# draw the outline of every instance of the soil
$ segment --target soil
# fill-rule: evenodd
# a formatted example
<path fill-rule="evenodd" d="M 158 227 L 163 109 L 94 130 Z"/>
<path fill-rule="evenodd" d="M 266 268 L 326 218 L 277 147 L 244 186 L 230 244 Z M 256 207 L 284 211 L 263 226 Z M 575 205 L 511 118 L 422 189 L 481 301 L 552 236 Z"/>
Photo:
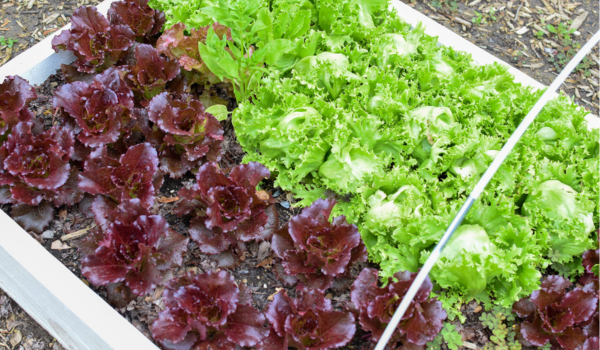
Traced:
<path fill-rule="evenodd" d="M 408 3 L 505 61 L 511 63 L 531 76 L 548 85 L 555 76 L 557 68 L 550 59 L 556 61 L 557 52 L 544 53 L 532 47 L 537 43 L 532 30 L 520 36 L 507 29 L 511 17 L 508 11 L 515 13 L 521 1 L 504 2 L 480 1 L 456 2 L 457 7 L 453 8 L 453 1 L 445 0 L 435 1 L 418 0 Z M 4 2 L 0 7 L 0 35 L 19 40 L 11 47 L 0 45 L 0 65 L 4 63 L 65 24 L 73 10 L 82 4 L 93 4 L 101 1 L 47 1 L 37 0 L 29 7 L 30 0 Z M 0 290 L 0 348 L 32 350 L 44 349 L 63 350 L 62 346 Z M 237 282 L 243 282 L 252 289 L 254 305 L 260 310 L 264 309 L 270 296 L 285 286 L 276 278 L 273 269 L 273 256 L 268 243 L 248 244 L 248 252 L 241 264 L 231 272 Z M 55 211 L 55 219 L 42 235 L 31 234 L 49 251 L 75 274 L 89 285 L 80 273 L 79 255 L 73 241 L 67 241 L 68 249 L 51 249 L 52 243 L 69 233 L 91 227 L 93 220 L 87 218 L 75 207 L 70 210 L 62 207 Z M 588 67 L 570 75 L 571 82 L 562 86 L 566 93 L 573 96 L 581 105 L 598 115 L 597 95 L 598 75 L 597 50 Z M 138 298 L 125 307 L 116 310 L 151 339 L 148 327 L 163 307 L 160 297 L 163 289 L 159 288 L 153 295 Z M 474 302 L 463 306 L 463 313 L 466 317 L 466 323 L 454 322 L 464 340 L 479 349 L 488 344 L 491 331 L 480 324 L 481 308 Z M 51 101 L 54 90 L 63 84 L 59 74 L 51 76 L 43 85 L 36 88 L 39 98 L 31 103 L 31 110 L 49 126 L 59 121 L 54 118 Z M 183 265 L 175 274 L 181 274 L 187 271 L 205 272 L 216 268 L 216 263 L 199 251 L 197 245 L 191 242 Z M 588 36 L 598 30 L 598 19 L 597 4 L 590 0 L 580 0 L 580 4 L 573 12 L 575 18 L 579 9 L 589 12 L 588 18 L 578 29 L 581 35 L 575 38 L 583 43 Z M 229 168 L 239 163 L 244 153 L 235 139 L 231 122 L 223 122 L 226 134 L 225 155 L 220 164 L 222 168 Z M 276 207 L 282 224 L 298 213 L 298 209 L 290 208 L 294 201 L 291 195 L 267 184 L 265 189 L 271 192 L 277 201 Z M 165 217 L 174 230 L 187 236 L 188 222 L 171 214 L 174 204 L 157 202 L 155 211 Z M 174 198 L 180 188 L 193 182 L 193 176 L 189 175 L 179 180 L 166 180 L 156 198 Z M 539 0 L 524 1 L 525 8 L 532 9 L 522 24 L 518 20 L 511 24 L 517 28 L 528 22 L 549 15 L 542 10 L 539 15 L 533 11 L 539 7 L 545 8 L 545 4 Z M 332 289 L 329 295 L 335 307 L 340 309 L 349 298 L 348 290 L 338 291 Z M 364 339 L 364 333 L 358 330 L 354 341 L 344 349 L 360 349 L 370 346 Z M 471 14 L 475 15 L 474 11 L 487 14 L 489 20 L 484 24 L 474 24 L 471 20 Z M 505 9 L 494 14 L 500 20 L 491 20 L 489 8 L 495 6 L 499 10 L 504 4 Z M 54 13 L 63 14 L 48 24 L 43 21 Z M 105 299 L 105 288 L 89 286 Z M 472 26 L 467 26 L 454 20 L 458 15 Z M 358 264 L 353 269 L 353 275 L 358 274 L 364 265 Z M 559 2 L 567 4 L 570 0 L 547 0 L 552 5 Z M 527 50 L 515 39 L 531 44 Z M 2 210 L 9 211 L 9 206 L 3 206 Z M 230 102 L 230 109 L 236 106 Z"/>

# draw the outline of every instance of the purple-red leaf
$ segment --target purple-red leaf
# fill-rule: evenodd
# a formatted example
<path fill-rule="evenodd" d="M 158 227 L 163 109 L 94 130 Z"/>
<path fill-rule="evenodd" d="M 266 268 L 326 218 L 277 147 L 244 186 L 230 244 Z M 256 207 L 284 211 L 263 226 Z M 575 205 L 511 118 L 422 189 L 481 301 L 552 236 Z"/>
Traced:
<path fill-rule="evenodd" d="M 157 145 L 161 150 L 161 169 L 177 177 L 186 172 L 196 168 L 207 161 L 220 161 L 222 151 L 223 129 L 215 117 L 205 112 L 203 105 L 197 100 L 188 95 L 174 96 L 164 92 L 154 97 L 150 102 L 148 115 L 150 120 L 155 123 L 164 135 L 156 140 Z"/>
<path fill-rule="evenodd" d="M 329 288 L 332 278 L 345 274 L 351 266 L 353 259 L 367 259 L 363 252 L 362 240 L 356 226 L 348 224 L 344 216 L 334 218 L 333 223 L 328 221 L 335 202 L 333 201 L 319 199 L 309 207 L 304 209 L 301 214 L 292 218 L 288 224 L 274 234 L 272 247 L 275 253 L 282 260 L 282 264 L 287 274 L 293 275 L 303 279 L 323 290 Z M 314 283 L 310 280 L 317 278 L 327 283 Z"/>
<path fill-rule="evenodd" d="M 234 349 L 237 344 L 241 346 L 253 346 L 262 341 L 268 333 L 267 329 L 263 328 L 264 316 L 250 304 L 245 286 L 238 288 L 233 279 L 227 272 L 222 270 L 218 272 L 211 272 L 195 275 L 189 273 L 170 281 L 163 295 L 163 300 L 166 306 L 152 326 L 153 337 L 168 349 L 204 349 L 208 348 L 221 349 Z"/>
<path fill-rule="evenodd" d="M 134 41 L 135 34 L 127 25 L 117 24 L 111 25 L 108 20 L 93 7 L 85 7 L 83 6 L 74 11 L 71 21 L 71 29 L 62 32 L 52 40 L 52 46 L 57 53 L 60 50 L 67 50 L 72 51 L 78 60 L 73 63 L 79 71 L 89 73 L 100 72 L 113 65 L 126 54 L 127 50 L 131 47 Z"/>
<path fill-rule="evenodd" d="M 161 57 L 157 51 L 152 46 L 145 44 L 141 44 L 135 47 L 135 64 L 131 66 L 129 72 L 126 74 L 127 80 L 132 90 L 136 92 L 138 96 L 146 100 L 150 100 L 164 89 L 167 83 L 173 79 L 179 74 L 180 69 L 178 63 L 167 58 Z"/>
<path fill-rule="evenodd" d="M 48 202 L 43 202 L 37 206 L 31 206 L 23 204 L 17 204 L 12 206 L 11 211 L 11 216 L 14 220 L 16 222 L 27 231 L 32 231 L 39 234 L 43 232 L 44 228 L 49 224 L 53 217 L 53 209 Z"/>
<path fill-rule="evenodd" d="M 298 349 L 331 349 L 347 345 L 354 335 L 356 329 L 354 316 L 349 312 L 339 312 L 332 309 L 330 301 L 324 297 L 324 293 L 317 290 L 301 290 L 298 297 L 294 299 L 287 296 L 287 291 L 281 291 L 275 295 L 273 301 L 269 304 L 266 315 L 271 325 L 271 333 L 258 348 L 263 350 L 272 349 L 285 349 L 287 344 Z"/>
<path fill-rule="evenodd" d="M 532 293 L 531 297 L 524 298 L 513 305 L 513 309 L 520 317 L 526 319 L 520 326 L 520 334 L 524 340 L 535 346 L 542 346 L 550 341 L 554 347 L 560 347 L 570 350 L 583 349 L 586 341 L 594 342 L 593 338 L 598 336 L 598 295 L 597 278 L 590 278 L 587 284 L 582 288 L 577 287 L 568 292 L 566 291 L 573 286 L 570 282 L 559 276 L 548 276 L 541 285 L 541 289 Z"/>
<path fill-rule="evenodd" d="M 116 142 L 126 130 L 125 125 L 130 124 L 130 112 L 133 107 L 133 94 L 119 75 L 119 70 L 115 68 L 107 69 L 103 74 L 96 76 L 92 84 L 77 81 L 63 86 L 55 92 L 53 103 L 54 108 L 62 108 L 65 113 L 72 118 L 75 124 L 74 128 L 78 140 L 89 147 L 100 147 L 107 144 Z"/>
<path fill-rule="evenodd" d="M 257 163 L 251 163 L 247 166 L 236 166 L 231 172 L 230 176 L 225 175 L 214 163 L 207 163 L 200 168 L 196 176 L 197 182 L 191 189 L 184 188 L 178 192 L 181 199 L 174 211 L 177 215 L 191 214 L 194 218 L 191 224 L 190 235 L 199 245 L 202 252 L 209 254 L 218 254 L 230 248 L 252 240 L 260 241 L 270 239 L 278 224 L 278 218 L 275 208 L 271 205 L 271 197 L 257 194 L 256 187 L 257 183 L 271 174 L 263 166 Z"/>
<path fill-rule="evenodd" d="M 359 323 L 364 330 L 372 332 L 371 340 L 378 341 L 390 320 L 416 276 L 416 273 L 405 272 L 397 273 L 394 277 L 398 279 L 396 283 L 390 278 L 387 287 L 378 287 L 378 270 L 366 268 L 359 275 L 351 288 L 351 300 L 359 315 Z M 446 318 L 446 312 L 442 309 L 440 301 L 428 298 L 433 286 L 428 277 L 423 284 L 395 332 L 395 339 L 403 338 L 403 346 L 422 346 L 433 339 L 438 334 L 442 327 L 442 323 Z"/>
<path fill-rule="evenodd" d="M 104 227 L 104 222 L 111 214 L 118 204 L 135 199 L 139 200 L 136 204 L 148 210 L 154 203 L 155 196 L 153 182 L 158 169 L 158 157 L 155 149 L 149 143 L 143 143 L 129 148 L 118 160 L 108 155 L 107 147 L 95 149 L 86 160 L 83 173 L 79 175 L 79 187 L 84 191 L 96 195 L 104 195 L 111 200 L 105 201 L 95 200 L 93 207 L 97 222 Z"/>
<path fill-rule="evenodd" d="M 136 39 L 141 40 L 149 37 L 158 33 L 164 23 L 164 14 L 149 7 L 146 0 L 129 0 L 125 1 L 120 1 L 112 3 L 108 13 L 108 17 L 111 25 L 126 25 L 134 32 Z"/>
<path fill-rule="evenodd" d="M 18 76 L 8 76 L 0 86 L 0 135 L 4 135 L 15 125 L 19 122 L 28 122 L 33 118 L 33 114 L 26 108 L 28 103 L 37 97 L 34 88 L 25 80 Z"/>
<path fill-rule="evenodd" d="M 95 285 L 103 285 L 122 282 L 136 295 L 143 295 L 148 293 L 160 283 L 165 272 L 182 262 L 182 254 L 187 248 L 188 239 L 170 229 L 165 219 L 156 215 L 142 215 L 132 222 L 123 222 L 117 221 L 111 224 L 102 236 L 96 232 L 95 236 L 96 242 L 90 242 L 81 252 L 85 256 L 82 261 L 82 274 Z M 89 246 L 95 243 L 96 247 L 92 254 Z"/>

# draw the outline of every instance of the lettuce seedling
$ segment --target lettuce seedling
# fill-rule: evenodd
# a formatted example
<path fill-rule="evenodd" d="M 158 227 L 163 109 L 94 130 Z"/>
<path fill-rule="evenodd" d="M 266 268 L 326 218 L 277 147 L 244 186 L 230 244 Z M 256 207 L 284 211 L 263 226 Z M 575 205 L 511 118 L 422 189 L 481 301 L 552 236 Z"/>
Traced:
<path fill-rule="evenodd" d="M 351 299 L 354 311 L 359 315 L 359 323 L 365 331 L 371 332 L 371 341 L 377 342 L 381 337 L 385 329 L 415 278 L 417 274 L 406 271 L 397 273 L 390 279 L 385 287 L 378 287 L 378 280 L 379 272 L 375 269 L 365 268 L 361 272 L 351 287 Z M 433 286 L 428 276 L 418 291 L 396 330 L 393 334 L 389 344 L 403 345 L 398 349 L 414 349 L 423 347 L 427 343 L 432 341 L 441 330 L 447 315 L 443 309 L 440 301 L 428 298 Z"/>
<path fill-rule="evenodd" d="M 297 298 L 288 297 L 286 290 L 282 290 L 275 294 L 265 313 L 270 325 L 270 331 L 268 336 L 257 348 L 261 350 L 285 350 L 291 347 L 301 350 L 323 350 L 337 348 L 347 345 L 352 339 L 356 330 L 355 319 L 351 312 L 334 311 L 330 300 L 325 297 L 323 292 L 316 290 L 301 290 Z"/>
<path fill-rule="evenodd" d="M 72 205 L 80 201 L 83 197 L 83 193 L 78 189 L 76 180 L 79 173 L 78 169 L 69 164 L 74 148 L 74 140 L 72 132 L 66 127 L 54 127 L 45 131 L 40 125 L 34 126 L 33 122 L 19 122 L 12 129 L 6 140 L 0 148 L 0 184 L 2 191 L 0 202 L 17 204 L 13 208 L 12 215 L 25 229 L 41 233 L 43 229 L 52 219 L 52 207 L 43 201 L 51 202 L 55 207 L 63 205 Z"/>
<path fill-rule="evenodd" d="M 126 80 L 131 88 L 141 99 L 150 100 L 155 96 L 165 89 L 167 82 L 171 81 L 179 74 L 180 70 L 178 63 L 167 58 L 161 57 L 157 51 L 151 46 L 147 44 L 141 44 L 135 47 L 135 63 L 129 67 L 129 71 L 125 74 Z"/>
<path fill-rule="evenodd" d="M 158 170 L 158 159 L 156 150 L 148 143 L 143 143 L 129 148 L 126 153 L 117 158 L 110 156 L 106 147 L 94 150 L 85 161 L 84 172 L 79 175 L 79 188 L 83 191 L 97 196 L 94 200 L 92 207 L 97 223 L 106 229 L 111 223 L 106 219 L 113 216 L 112 212 L 118 210 L 117 205 L 137 198 L 143 208 L 148 209 L 154 204 L 155 196 L 155 182 L 161 183 L 162 175 Z"/>
<path fill-rule="evenodd" d="M 532 293 L 530 297 L 523 298 L 513 305 L 513 310 L 521 318 L 526 320 L 520 324 L 519 331 L 520 341 L 526 346 L 544 346 L 549 342 L 554 347 L 567 350 L 586 349 L 595 349 L 599 347 L 598 336 L 598 280 L 592 281 L 582 287 L 577 287 L 567 292 L 572 287 L 572 283 L 560 276 L 553 275 L 546 278 L 541 285 L 541 289 Z"/>
<path fill-rule="evenodd" d="M 175 266 L 180 266 L 183 260 L 183 254 L 186 250 L 189 239 L 171 229 L 165 219 L 157 215 L 138 214 L 135 210 L 130 210 L 125 206 L 114 222 L 110 223 L 106 229 L 96 228 L 81 245 L 82 261 L 81 273 L 94 285 L 110 285 L 114 289 L 115 283 L 127 287 L 133 295 L 144 295 L 150 293 L 157 285 L 161 284 Z"/>
<path fill-rule="evenodd" d="M 149 119 L 156 125 L 152 130 L 151 141 L 159 151 L 161 170 L 169 173 L 172 178 L 179 178 L 188 171 L 197 169 L 200 165 L 207 161 L 216 162 L 220 160 L 222 155 L 223 128 L 214 116 L 206 112 L 201 102 L 186 94 L 182 95 L 169 95 L 166 91 L 153 98 L 150 102 L 148 112 Z"/>
<path fill-rule="evenodd" d="M 61 33 L 52 39 L 52 46 L 55 51 L 66 50 L 73 52 L 77 59 L 73 64 L 80 72 L 91 73 L 98 73 L 116 64 L 120 59 L 126 55 L 128 49 L 133 45 L 136 34 L 126 25 L 122 24 L 111 25 L 107 19 L 94 7 L 86 7 L 82 6 L 75 10 L 71 19 L 71 29 L 62 31 Z"/>
<path fill-rule="evenodd" d="M 299 280 L 308 287 L 323 291 L 330 287 L 334 279 L 348 274 L 353 264 L 358 261 L 367 261 L 367 252 L 356 226 L 348 224 L 344 216 L 337 216 L 331 223 L 329 220 L 335 201 L 319 199 L 313 203 L 310 207 L 303 209 L 302 213 L 294 217 L 283 227 L 274 234 L 272 241 L 272 249 L 279 258 L 286 274 L 294 277 L 290 280 L 289 276 L 284 279 L 289 282 L 295 282 Z"/>
<path fill-rule="evenodd" d="M 165 14 L 161 11 L 156 11 L 148 6 L 148 0 L 126 0 L 112 3 L 108 11 L 108 18 L 111 26 L 123 25 L 129 27 L 134 33 L 136 41 L 147 41 L 153 36 L 158 34 L 162 28 L 165 22 Z"/>
<path fill-rule="evenodd" d="M 26 108 L 28 103 L 37 97 L 34 88 L 24 79 L 18 76 L 8 76 L 0 86 L 0 140 L 5 140 L 8 133 L 18 122 L 30 122 L 34 117 L 33 113 Z"/>
<path fill-rule="evenodd" d="M 265 317 L 257 309 L 252 306 L 252 299 L 249 289 L 242 284 L 238 287 L 231 276 L 226 271 L 222 270 L 218 272 L 210 272 L 195 275 L 188 273 L 169 282 L 163 296 L 165 307 L 152 326 L 152 335 L 164 348 L 181 350 L 196 349 L 212 349 L 235 350 L 236 346 L 249 347 L 259 344 L 268 333 L 268 329 L 263 327 Z"/>
<path fill-rule="evenodd" d="M 227 177 L 218 167 L 216 163 L 211 162 L 202 166 L 195 177 L 197 181 L 191 189 L 184 188 L 179 191 L 180 201 L 173 212 L 180 216 L 191 214 L 193 218 L 190 224 L 190 237 L 197 242 L 201 251 L 207 254 L 218 254 L 224 252 L 231 246 L 236 246 L 252 240 L 261 241 L 270 239 L 278 226 L 277 212 L 272 204 L 272 197 L 264 191 L 256 191 L 256 187 L 260 181 L 270 177 L 270 172 L 261 164 L 252 162 L 234 167 Z"/>
<path fill-rule="evenodd" d="M 86 146 L 93 148 L 116 142 L 132 125 L 131 111 L 134 106 L 133 93 L 121 77 L 119 68 L 111 68 L 96 76 L 91 84 L 78 81 L 63 86 L 55 92 L 53 103 L 54 108 L 61 108 L 68 117 L 68 123 L 74 123 L 73 128 L 78 140 Z"/>

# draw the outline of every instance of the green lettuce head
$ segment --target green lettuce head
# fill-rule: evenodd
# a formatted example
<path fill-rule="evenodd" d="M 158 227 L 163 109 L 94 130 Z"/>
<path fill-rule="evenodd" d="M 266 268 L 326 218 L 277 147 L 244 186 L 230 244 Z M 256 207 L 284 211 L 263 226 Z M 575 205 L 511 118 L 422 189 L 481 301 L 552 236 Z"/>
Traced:
<path fill-rule="evenodd" d="M 582 196 L 570 186 L 558 180 L 551 179 L 538 184 L 524 201 L 521 211 L 524 216 L 531 217 L 536 223 L 536 233 L 541 242 L 549 249 L 548 253 L 551 259 L 556 262 L 568 262 L 575 256 L 579 256 L 585 251 L 592 247 L 593 243 L 589 236 L 594 229 L 593 214 L 594 204 Z"/>

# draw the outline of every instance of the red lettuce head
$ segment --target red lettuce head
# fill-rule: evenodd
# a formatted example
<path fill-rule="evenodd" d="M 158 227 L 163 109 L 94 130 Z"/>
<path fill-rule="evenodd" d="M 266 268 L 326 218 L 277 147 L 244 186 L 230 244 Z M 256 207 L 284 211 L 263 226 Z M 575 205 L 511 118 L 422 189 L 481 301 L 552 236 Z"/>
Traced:
<path fill-rule="evenodd" d="M 124 25 L 130 28 L 134 33 L 136 40 L 141 41 L 146 41 L 151 37 L 159 33 L 165 21 L 165 17 L 164 13 L 160 11 L 156 11 L 148 6 L 148 0 L 128 0 L 113 2 L 108 11 L 108 16 L 111 26 Z"/>
<path fill-rule="evenodd" d="M 366 261 L 366 250 L 356 226 L 348 224 L 344 216 L 338 216 L 330 223 L 329 218 L 335 203 L 334 201 L 319 199 L 313 203 L 310 207 L 303 209 L 302 213 L 294 217 L 281 229 L 273 235 L 272 247 L 275 253 L 282 261 L 282 265 L 286 274 L 295 276 L 309 287 L 324 290 L 330 287 L 334 277 L 347 274 L 354 261 Z"/>
<path fill-rule="evenodd" d="M 86 7 L 82 6 L 75 10 L 71 19 L 71 29 L 62 32 L 52 40 L 52 46 L 55 51 L 64 50 L 72 51 L 78 60 L 73 63 L 80 72 L 91 73 L 100 72 L 113 65 L 125 55 L 134 42 L 135 34 L 127 25 L 120 24 L 116 25 L 111 25 L 103 15 L 97 11 L 96 7 Z"/>
<path fill-rule="evenodd" d="M 222 153 L 223 128 L 215 117 L 205 111 L 202 103 L 188 95 L 173 96 L 163 92 L 153 98 L 149 105 L 149 118 L 160 130 L 161 135 L 157 137 L 157 146 L 161 151 L 161 169 L 177 179 L 206 161 L 219 161 Z"/>
<path fill-rule="evenodd" d="M 94 150 L 85 162 L 84 171 L 79 177 L 79 187 L 84 191 L 93 195 L 102 195 L 95 198 L 92 208 L 98 224 L 105 227 L 109 222 L 105 219 L 112 216 L 111 211 L 118 210 L 117 205 L 134 199 L 138 200 L 141 207 L 148 209 L 154 204 L 155 194 L 154 184 L 157 178 L 162 178 L 161 173 L 157 172 L 158 166 L 158 157 L 155 149 L 149 143 L 144 143 L 131 147 L 118 159 L 109 155 L 106 147 Z"/>
<path fill-rule="evenodd" d="M 83 244 L 82 274 L 94 285 L 105 285 L 119 283 L 125 285 L 135 295 L 145 295 L 152 291 L 157 285 L 161 284 L 165 275 L 176 266 L 180 266 L 183 260 L 183 254 L 187 249 L 188 239 L 172 230 L 164 218 L 157 215 L 140 215 L 134 221 L 131 217 L 125 222 L 115 221 L 103 232 L 99 229 L 90 235 L 89 241 Z"/>
<path fill-rule="evenodd" d="M 4 136 L 19 122 L 27 122 L 32 120 L 34 116 L 27 108 L 28 103 L 37 97 L 34 88 L 25 80 L 18 76 L 8 76 L 0 86 L 0 139 L 4 140 Z"/>
<path fill-rule="evenodd" d="M 273 198 L 265 192 L 257 192 L 256 187 L 261 180 L 269 177 L 270 173 L 264 166 L 258 163 L 252 162 L 234 167 L 228 177 L 218 168 L 216 163 L 207 163 L 200 168 L 196 176 L 197 181 L 191 189 L 184 188 L 178 193 L 182 199 L 173 212 L 180 216 L 188 214 L 193 214 L 194 218 L 191 223 L 190 232 L 191 237 L 199 244 L 201 251 L 207 254 L 219 254 L 238 242 L 247 242 L 253 240 L 262 241 L 270 238 L 279 223 L 275 209 L 271 204 Z"/>
<path fill-rule="evenodd" d="M 134 105 L 133 94 L 119 75 L 119 70 L 114 67 L 95 77 L 92 84 L 77 81 L 63 86 L 55 92 L 53 103 L 54 108 L 60 108 L 73 119 L 75 132 L 79 141 L 89 147 L 100 147 L 107 144 L 116 142 L 131 122 L 130 112 Z"/>
<path fill-rule="evenodd" d="M 354 315 L 349 312 L 334 311 L 330 300 L 324 297 L 324 293 L 317 290 L 301 290 L 297 299 L 288 297 L 287 292 L 283 290 L 275 295 L 273 301 L 269 304 L 265 314 L 271 326 L 269 335 L 258 348 L 262 350 L 285 350 L 291 347 L 302 350 L 320 350 L 331 349 L 347 345 L 352 339 L 356 330 Z"/>
<path fill-rule="evenodd" d="M 33 122 L 20 122 L 13 127 L 13 131 L 0 148 L 0 186 L 4 186 L 4 190 L 10 188 L 11 196 L 2 196 L 1 202 L 37 206 L 45 200 L 52 202 L 56 206 L 65 205 L 72 205 L 82 200 L 83 194 L 77 187 L 76 179 L 78 175 L 78 170 L 69 164 L 74 148 L 74 141 L 72 132 L 66 127 L 54 127 L 45 131 L 40 127 L 34 127 Z"/>
<path fill-rule="evenodd" d="M 136 45 L 135 52 L 135 63 L 130 67 L 129 72 L 125 73 L 126 79 L 129 85 L 138 96 L 146 100 L 150 100 L 159 93 L 164 90 L 166 84 L 177 76 L 180 70 L 178 63 L 167 58 L 161 57 L 157 51 L 152 46 L 145 44 Z"/>
<path fill-rule="evenodd" d="M 251 305 L 251 294 L 244 285 L 237 286 L 231 276 L 225 270 L 194 275 L 189 273 L 170 281 L 163 295 L 165 307 L 152 326 L 153 337 L 167 349 L 235 349 L 237 345 L 246 347 L 253 346 L 262 341 L 268 332 L 263 326 L 265 319 L 263 315 Z"/>
<path fill-rule="evenodd" d="M 351 300 L 359 317 L 359 323 L 364 331 L 371 332 L 371 340 L 377 343 L 395 312 L 418 273 L 403 272 L 395 273 L 394 278 L 397 282 L 390 279 L 388 285 L 384 287 L 378 287 L 378 271 L 367 267 L 359 275 L 351 287 Z M 428 342 L 432 341 L 442 328 L 442 324 L 446 317 L 446 313 L 442 308 L 441 302 L 429 298 L 432 287 L 431 280 L 427 278 L 417 293 L 392 337 L 390 344 L 402 343 L 402 348 L 411 349 L 417 346 L 423 346 Z"/>
<path fill-rule="evenodd" d="M 590 282 L 582 288 L 578 287 L 566 292 L 572 287 L 572 283 L 560 276 L 549 276 L 542 282 L 540 290 L 533 292 L 531 296 L 522 299 L 513 305 L 513 311 L 521 318 L 526 320 L 519 325 L 519 340 L 526 346 L 543 346 L 550 342 L 553 347 L 569 350 L 584 349 L 592 349 L 592 346 L 598 347 L 599 326 L 598 321 L 598 284 L 597 280 Z"/>

